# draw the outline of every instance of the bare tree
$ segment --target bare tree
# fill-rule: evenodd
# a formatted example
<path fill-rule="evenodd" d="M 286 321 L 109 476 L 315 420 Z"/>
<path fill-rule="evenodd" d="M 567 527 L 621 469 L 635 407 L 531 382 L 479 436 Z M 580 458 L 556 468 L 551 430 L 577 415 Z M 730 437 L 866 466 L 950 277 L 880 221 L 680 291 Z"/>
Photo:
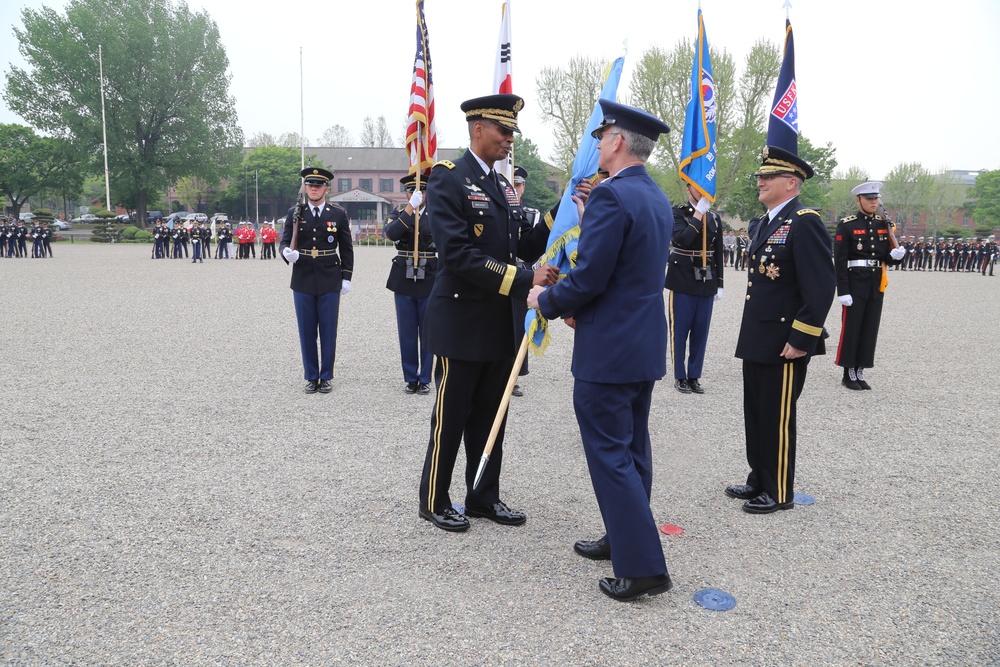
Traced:
<path fill-rule="evenodd" d="M 309 144 L 309 140 L 294 132 L 288 132 L 280 135 L 277 140 L 276 145 L 287 148 L 300 148 Z"/>
<path fill-rule="evenodd" d="M 258 132 L 247 140 L 247 148 L 258 148 L 264 146 L 277 145 L 276 139 L 270 133 Z"/>
<path fill-rule="evenodd" d="M 836 172 L 830 189 L 829 199 L 835 218 L 839 219 L 847 216 L 855 212 L 857 208 L 855 197 L 851 192 L 854 187 L 869 180 L 870 176 L 864 168 L 856 166 L 851 166 L 844 172 Z"/>
<path fill-rule="evenodd" d="M 582 56 L 576 56 L 571 59 L 567 69 L 555 68 L 543 68 L 536 81 L 541 117 L 544 123 L 554 125 L 555 147 L 551 158 L 566 174 L 570 173 L 581 138 L 604 83 L 606 64 L 598 60 Z"/>
<path fill-rule="evenodd" d="M 384 116 L 379 116 L 377 120 L 373 120 L 370 116 L 366 116 L 363 122 L 363 129 L 360 144 L 366 147 L 392 147 L 396 146 L 392 136 L 388 128 L 386 120 Z"/>
<path fill-rule="evenodd" d="M 348 147 L 352 145 L 352 138 L 349 130 L 339 124 L 335 124 L 327 129 L 320 138 L 320 146 L 325 147 Z"/>
<path fill-rule="evenodd" d="M 935 236 L 938 229 L 950 227 L 953 216 L 956 211 L 963 207 L 969 187 L 962 184 L 955 174 L 943 170 L 940 174 L 931 177 L 931 182 L 926 194 L 926 206 L 928 217 L 928 223 L 927 227 Z"/>

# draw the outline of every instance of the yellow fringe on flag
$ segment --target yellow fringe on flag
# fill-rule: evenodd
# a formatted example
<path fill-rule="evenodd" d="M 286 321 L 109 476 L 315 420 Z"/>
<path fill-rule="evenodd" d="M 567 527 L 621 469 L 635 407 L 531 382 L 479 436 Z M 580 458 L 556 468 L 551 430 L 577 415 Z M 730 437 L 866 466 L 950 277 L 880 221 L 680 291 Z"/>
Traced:
<path fill-rule="evenodd" d="M 579 239 L 580 227 L 577 225 L 569 229 L 553 243 L 539 261 L 539 265 L 548 263 L 559 267 L 560 271 L 558 280 L 562 280 L 571 268 L 576 267 L 577 253 L 575 242 Z M 541 356 L 547 348 L 551 339 L 548 321 L 541 315 L 540 311 L 536 311 L 533 319 L 526 332 L 529 342 L 529 346 L 536 356 Z M 566 252 L 568 246 L 570 247 L 570 252 Z"/>

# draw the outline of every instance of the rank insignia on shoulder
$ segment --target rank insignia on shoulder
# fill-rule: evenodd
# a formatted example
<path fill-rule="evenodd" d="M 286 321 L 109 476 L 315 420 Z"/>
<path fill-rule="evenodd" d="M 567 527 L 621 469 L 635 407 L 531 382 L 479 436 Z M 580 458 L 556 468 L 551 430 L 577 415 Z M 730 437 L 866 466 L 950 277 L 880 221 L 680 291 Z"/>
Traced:
<path fill-rule="evenodd" d="M 434 167 L 443 166 L 449 169 L 455 169 L 455 164 L 448 160 L 441 160 L 434 164 Z"/>
<path fill-rule="evenodd" d="M 857 219 L 857 215 L 851 215 L 847 217 L 846 217 L 841 220 L 843 222 L 849 222 L 854 220 Z"/>
<path fill-rule="evenodd" d="M 808 215 L 810 214 L 819 216 L 819 213 L 813 209 L 808 208 L 797 211 L 797 215 L 800 216 Z"/>

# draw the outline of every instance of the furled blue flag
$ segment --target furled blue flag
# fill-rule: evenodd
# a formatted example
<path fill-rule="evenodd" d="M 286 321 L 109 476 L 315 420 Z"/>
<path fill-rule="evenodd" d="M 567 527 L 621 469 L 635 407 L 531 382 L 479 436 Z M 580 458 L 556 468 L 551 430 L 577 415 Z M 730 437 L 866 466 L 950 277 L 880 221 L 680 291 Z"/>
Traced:
<path fill-rule="evenodd" d="M 717 105 L 708 43 L 702 12 L 698 9 L 698 36 L 695 49 L 691 80 L 690 96 L 686 109 L 679 174 L 684 181 L 691 185 L 704 197 L 714 203 L 716 192 L 716 123 Z"/>
<path fill-rule="evenodd" d="M 783 58 L 771 111 L 770 110 L 767 134 L 767 145 L 778 147 L 796 155 L 799 130 L 798 125 L 797 96 L 795 77 L 793 33 L 790 22 L 786 17 L 786 29 Z"/>
<path fill-rule="evenodd" d="M 603 119 L 599 101 L 595 101 L 595 105 L 583 135 L 574 161 L 571 178 L 560 200 L 548 239 L 548 249 L 538 264 L 553 264 L 559 268 L 560 280 L 575 264 L 577 247 L 580 233 L 578 209 L 572 198 L 574 191 L 581 181 L 595 177 L 598 167 L 598 140 L 591 135 Z M 540 356 L 549 342 L 548 323 L 536 309 L 529 309 L 525 321 L 525 331 L 534 352 Z M 624 57 L 615 60 L 610 66 L 599 98 L 614 101 L 624 65 Z"/>

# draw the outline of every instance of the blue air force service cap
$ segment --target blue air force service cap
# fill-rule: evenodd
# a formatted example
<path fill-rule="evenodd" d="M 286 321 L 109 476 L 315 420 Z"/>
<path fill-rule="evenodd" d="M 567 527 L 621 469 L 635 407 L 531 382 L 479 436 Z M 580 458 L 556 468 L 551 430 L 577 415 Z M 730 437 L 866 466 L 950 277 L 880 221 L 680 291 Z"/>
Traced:
<path fill-rule="evenodd" d="M 873 181 L 871 182 L 866 182 L 859 185 L 852 189 L 852 195 L 856 196 L 871 195 L 879 196 L 881 187 L 883 187 L 883 183 Z"/>
<path fill-rule="evenodd" d="M 319 167 L 306 167 L 300 172 L 300 176 L 304 179 L 305 183 L 311 184 L 329 185 L 333 177 L 333 173 L 326 169 Z"/>
<path fill-rule="evenodd" d="M 603 130 L 612 125 L 617 127 L 636 132 L 655 141 L 659 138 L 660 134 L 668 133 L 670 129 L 668 125 L 649 113 L 640 109 L 604 99 L 599 100 L 604 118 L 591 135 L 599 139 Z"/>
<path fill-rule="evenodd" d="M 461 110 L 466 113 L 466 121 L 485 120 L 492 121 L 507 129 L 520 133 L 517 123 L 517 115 L 524 105 L 524 101 L 521 97 L 511 94 L 496 94 L 468 100 L 462 103 Z"/>

